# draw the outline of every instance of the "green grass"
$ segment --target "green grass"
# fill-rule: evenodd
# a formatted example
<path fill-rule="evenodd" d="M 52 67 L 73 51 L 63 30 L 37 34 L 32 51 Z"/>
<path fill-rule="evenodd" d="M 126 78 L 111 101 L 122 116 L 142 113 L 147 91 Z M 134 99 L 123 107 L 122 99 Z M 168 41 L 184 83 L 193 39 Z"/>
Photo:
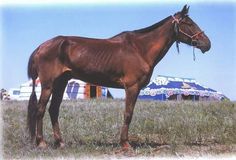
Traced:
<path fill-rule="evenodd" d="M 235 153 L 236 149 L 236 110 L 235 103 L 227 102 L 165 102 L 143 101 L 138 101 L 135 108 L 134 114 L 130 128 L 130 140 L 136 156 L 162 156 L 191 155 L 192 151 L 196 154 L 211 154 L 215 155 L 229 153 Z M 40 150 L 30 143 L 28 134 L 26 130 L 27 101 L 19 102 L 10 101 L 1 102 L 3 122 L 3 155 L 5 159 L 21 158 L 70 157 L 80 157 L 88 155 L 93 156 L 118 156 L 114 153 L 119 149 L 119 142 L 120 130 L 123 120 L 124 102 L 120 100 L 82 100 L 78 101 L 64 101 L 61 106 L 60 113 L 60 124 L 63 137 L 66 144 L 66 149 L 54 149 L 51 122 L 47 111 L 44 118 L 44 136 L 49 145 L 48 149 L 44 150 Z"/>

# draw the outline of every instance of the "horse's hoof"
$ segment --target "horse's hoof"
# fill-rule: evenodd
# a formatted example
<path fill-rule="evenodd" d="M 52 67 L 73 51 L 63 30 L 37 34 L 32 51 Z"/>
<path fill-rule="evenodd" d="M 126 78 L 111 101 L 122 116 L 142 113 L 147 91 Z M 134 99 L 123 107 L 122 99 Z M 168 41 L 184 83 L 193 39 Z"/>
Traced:
<path fill-rule="evenodd" d="M 46 142 L 45 141 L 41 141 L 38 145 L 37 148 L 42 149 L 46 149 L 48 146 Z"/>
<path fill-rule="evenodd" d="M 133 149 L 129 143 L 127 142 L 124 143 L 120 146 L 122 146 L 122 150 L 125 151 L 132 150 Z"/>
<path fill-rule="evenodd" d="M 120 149 L 116 151 L 115 150 L 115 154 L 125 156 L 132 157 L 136 155 L 133 149 L 129 143 L 126 143 L 121 145 L 121 149 Z"/>
<path fill-rule="evenodd" d="M 65 148 L 65 143 L 61 141 L 56 141 L 55 143 L 55 147 L 61 149 Z"/>
<path fill-rule="evenodd" d="M 65 143 L 61 142 L 60 142 L 58 146 L 59 149 L 64 149 L 65 147 Z"/>

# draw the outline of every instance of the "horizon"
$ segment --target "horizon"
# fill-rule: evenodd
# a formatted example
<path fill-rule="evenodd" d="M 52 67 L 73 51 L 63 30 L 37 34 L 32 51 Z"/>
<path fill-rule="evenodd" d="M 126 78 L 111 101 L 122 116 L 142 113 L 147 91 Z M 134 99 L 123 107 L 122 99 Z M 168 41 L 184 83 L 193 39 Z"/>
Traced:
<path fill-rule="evenodd" d="M 70 4 L 64 5 L 60 4 L 56 5 L 9 5 L 1 6 L 1 35 L 1 59 L 0 63 L 1 69 L 1 83 L 0 87 L 7 89 L 20 87 L 20 84 L 24 83 L 28 80 L 26 72 L 29 57 L 35 48 L 44 42 L 58 35 L 74 35 L 92 38 L 106 38 L 111 37 L 123 31 L 138 29 L 149 26 L 160 21 L 168 16 L 180 11 L 185 3 L 174 3 L 162 4 L 152 2 L 132 5 L 127 3 L 123 4 L 104 4 L 96 5 Z M 200 27 L 210 39 L 212 43 L 212 49 L 203 55 L 198 49 L 195 49 L 196 61 L 193 61 L 193 48 L 180 43 L 180 54 L 177 53 L 175 43 L 170 49 L 164 58 L 155 67 L 151 80 L 160 75 L 184 78 L 193 78 L 202 85 L 206 86 L 222 93 L 232 101 L 236 101 L 236 95 L 235 91 L 236 85 L 236 74 L 234 70 L 236 67 L 236 58 L 235 53 L 236 49 L 235 42 L 236 35 L 235 22 L 236 12 L 235 14 L 236 3 L 228 2 L 229 3 L 213 4 L 209 3 L 205 4 L 201 3 L 189 3 L 190 7 L 189 15 Z M 124 98 L 124 91 L 117 89 L 109 89 L 115 98 Z"/>

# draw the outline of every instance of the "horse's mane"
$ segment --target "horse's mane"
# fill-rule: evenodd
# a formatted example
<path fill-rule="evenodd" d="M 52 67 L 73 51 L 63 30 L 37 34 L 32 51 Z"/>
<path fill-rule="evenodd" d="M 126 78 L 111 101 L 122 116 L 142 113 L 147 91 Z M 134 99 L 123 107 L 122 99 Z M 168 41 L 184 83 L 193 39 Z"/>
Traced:
<path fill-rule="evenodd" d="M 111 38 L 111 39 L 119 37 L 123 35 L 126 35 L 128 32 L 129 34 L 136 33 L 146 33 L 151 31 L 163 25 L 171 16 L 168 17 L 162 20 L 161 21 L 154 24 L 148 27 L 136 30 L 130 31 L 125 31 L 118 34 L 112 37 Z"/>
<path fill-rule="evenodd" d="M 136 30 L 132 31 L 135 33 L 146 33 L 151 31 L 163 25 L 171 16 L 168 17 L 162 20 L 161 21 L 154 24 L 148 27 Z"/>

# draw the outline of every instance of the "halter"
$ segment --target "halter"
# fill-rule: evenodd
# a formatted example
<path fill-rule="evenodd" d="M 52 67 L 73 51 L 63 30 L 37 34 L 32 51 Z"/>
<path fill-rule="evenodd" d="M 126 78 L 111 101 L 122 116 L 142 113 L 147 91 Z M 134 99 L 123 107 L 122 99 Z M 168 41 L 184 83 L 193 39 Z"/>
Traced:
<path fill-rule="evenodd" d="M 180 24 L 183 19 L 184 18 L 177 19 L 176 17 L 172 15 L 173 20 L 172 23 L 174 23 L 174 29 L 176 36 L 180 33 L 179 32 L 191 39 L 191 44 L 193 47 L 193 58 L 195 62 L 195 54 L 194 50 L 198 43 L 198 41 L 194 39 L 194 38 L 203 33 L 204 33 L 204 31 L 200 31 L 194 34 L 195 35 L 190 35 L 185 32 L 180 28 L 179 27 L 178 25 Z M 179 42 L 180 44 L 179 40 L 176 40 L 176 45 L 178 53 L 179 53 Z"/>

